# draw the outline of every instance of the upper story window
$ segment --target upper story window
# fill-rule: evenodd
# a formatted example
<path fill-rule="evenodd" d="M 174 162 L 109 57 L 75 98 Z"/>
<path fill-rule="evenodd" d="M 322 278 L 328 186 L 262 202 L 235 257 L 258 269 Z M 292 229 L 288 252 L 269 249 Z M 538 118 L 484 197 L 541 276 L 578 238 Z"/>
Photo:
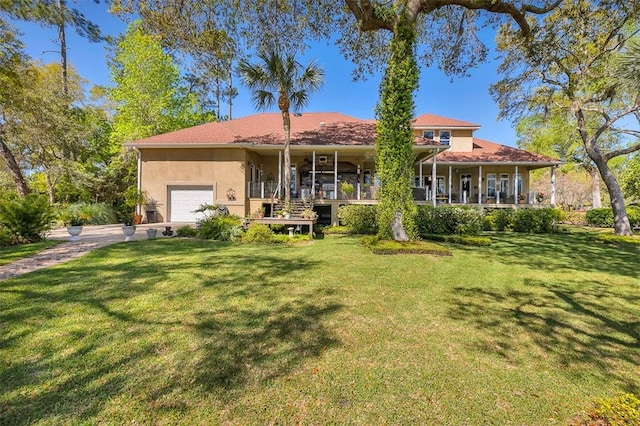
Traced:
<path fill-rule="evenodd" d="M 441 144 L 446 145 L 450 145 L 451 133 L 449 130 L 440 130 L 439 133 L 439 140 Z"/>
<path fill-rule="evenodd" d="M 424 130 L 422 134 L 423 138 L 427 139 L 434 140 L 435 136 L 435 134 L 433 130 Z"/>

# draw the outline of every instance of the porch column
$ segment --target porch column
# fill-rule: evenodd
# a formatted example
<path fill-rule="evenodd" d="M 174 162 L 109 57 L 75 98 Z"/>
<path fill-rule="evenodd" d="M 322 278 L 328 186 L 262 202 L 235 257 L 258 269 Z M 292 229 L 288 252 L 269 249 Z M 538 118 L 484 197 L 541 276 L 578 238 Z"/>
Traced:
<path fill-rule="evenodd" d="M 335 151 L 334 152 L 334 193 L 333 200 L 337 199 L 338 187 L 338 154 L 337 150 Z"/>
<path fill-rule="evenodd" d="M 550 203 L 551 207 L 555 207 L 556 205 L 556 170 L 557 166 L 552 166 L 551 171 L 551 190 Z"/>
<path fill-rule="evenodd" d="M 316 191 L 315 185 L 316 179 L 316 154 L 315 149 L 312 153 L 312 176 L 311 195 L 311 199 L 315 201 Z"/>
<path fill-rule="evenodd" d="M 419 169 L 419 183 L 418 187 L 422 188 L 424 187 L 423 178 L 423 162 L 421 159 Z"/>
<path fill-rule="evenodd" d="M 359 200 L 360 200 L 360 193 L 361 181 L 360 183 L 361 177 L 361 171 L 360 164 L 358 164 L 357 167 L 357 176 L 356 193 L 356 199 Z"/>
<path fill-rule="evenodd" d="M 282 179 L 283 175 L 282 170 L 282 151 L 278 151 L 278 189 L 277 191 L 280 196 L 280 192 L 282 189 Z"/>
<path fill-rule="evenodd" d="M 516 164 L 515 168 L 514 181 L 514 192 L 513 190 L 514 198 L 514 203 L 517 204 L 518 204 L 519 199 L 518 186 L 518 167 Z"/>
<path fill-rule="evenodd" d="M 138 194 L 142 193 L 142 166 L 141 151 L 138 149 L 136 149 L 137 153 L 137 188 Z M 138 203 L 135 208 L 136 212 L 136 214 L 142 214 L 141 206 Z"/>
<path fill-rule="evenodd" d="M 449 171 L 448 182 L 448 203 L 451 204 L 452 200 L 452 167 L 450 164 L 449 168 L 448 173 Z"/>
<path fill-rule="evenodd" d="M 432 204 L 435 208 L 436 204 L 436 186 L 437 182 L 436 181 L 437 177 L 436 172 L 436 162 L 437 150 L 434 150 L 433 160 L 432 165 L 432 186 L 431 184 L 432 190 L 431 188 L 432 196 Z"/>
<path fill-rule="evenodd" d="M 478 204 L 482 204 L 482 166 L 479 166 L 478 188 Z"/>

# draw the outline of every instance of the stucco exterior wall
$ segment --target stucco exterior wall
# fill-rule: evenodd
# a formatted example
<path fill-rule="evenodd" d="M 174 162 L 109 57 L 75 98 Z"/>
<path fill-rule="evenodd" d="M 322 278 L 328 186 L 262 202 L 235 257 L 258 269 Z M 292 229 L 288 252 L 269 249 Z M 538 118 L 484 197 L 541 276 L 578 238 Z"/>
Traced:
<path fill-rule="evenodd" d="M 169 213 L 170 209 L 169 188 L 178 186 L 209 186 L 213 188 L 214 197 L 213 204 L 225 204 L 232 213 L 244 216 L 246 212 L 245 202 L 246 194 L 246 174 L 245 165 L 247 153 L 244 149 L 218 149 L 196 148 L 186 149 L 164 148 L 141 148 L 141 187 L 151 197 L 159 201 L 158 213 L 160 221 L 170 220 Z M 235 201 L 227 199 L 227 193 L 231 188 L 235 193 Z"/>

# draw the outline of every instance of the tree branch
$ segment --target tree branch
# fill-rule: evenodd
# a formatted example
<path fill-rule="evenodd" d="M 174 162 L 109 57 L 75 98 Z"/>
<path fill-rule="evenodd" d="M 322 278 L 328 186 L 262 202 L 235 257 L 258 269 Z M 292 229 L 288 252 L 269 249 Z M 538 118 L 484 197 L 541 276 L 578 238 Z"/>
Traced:
<path fill-rule="evenodd" d="M 375 17 L 374 12 L 374 8 L 370 0 L 345 0 L 346 5 L 359 23 L 361 31 L 374 31 L 380 29 L 386 29 L 393 32 L 395 22 Z"/>

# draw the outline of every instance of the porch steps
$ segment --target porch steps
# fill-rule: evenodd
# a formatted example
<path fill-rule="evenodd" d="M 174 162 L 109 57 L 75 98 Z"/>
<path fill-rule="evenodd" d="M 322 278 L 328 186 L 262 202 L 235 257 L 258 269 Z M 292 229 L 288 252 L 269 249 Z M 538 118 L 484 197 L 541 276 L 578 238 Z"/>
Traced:
<path fill-rule="evenodd" d="M 306 207 L 304 201 L 300 200 L 291 200 L 291 210 L 290 212 L 292 217 L 300 217 L 303 211 Z M 274 212 L 283 210 L 284 206 L 284 201 L 282 200 L 274 204 Z"/>

